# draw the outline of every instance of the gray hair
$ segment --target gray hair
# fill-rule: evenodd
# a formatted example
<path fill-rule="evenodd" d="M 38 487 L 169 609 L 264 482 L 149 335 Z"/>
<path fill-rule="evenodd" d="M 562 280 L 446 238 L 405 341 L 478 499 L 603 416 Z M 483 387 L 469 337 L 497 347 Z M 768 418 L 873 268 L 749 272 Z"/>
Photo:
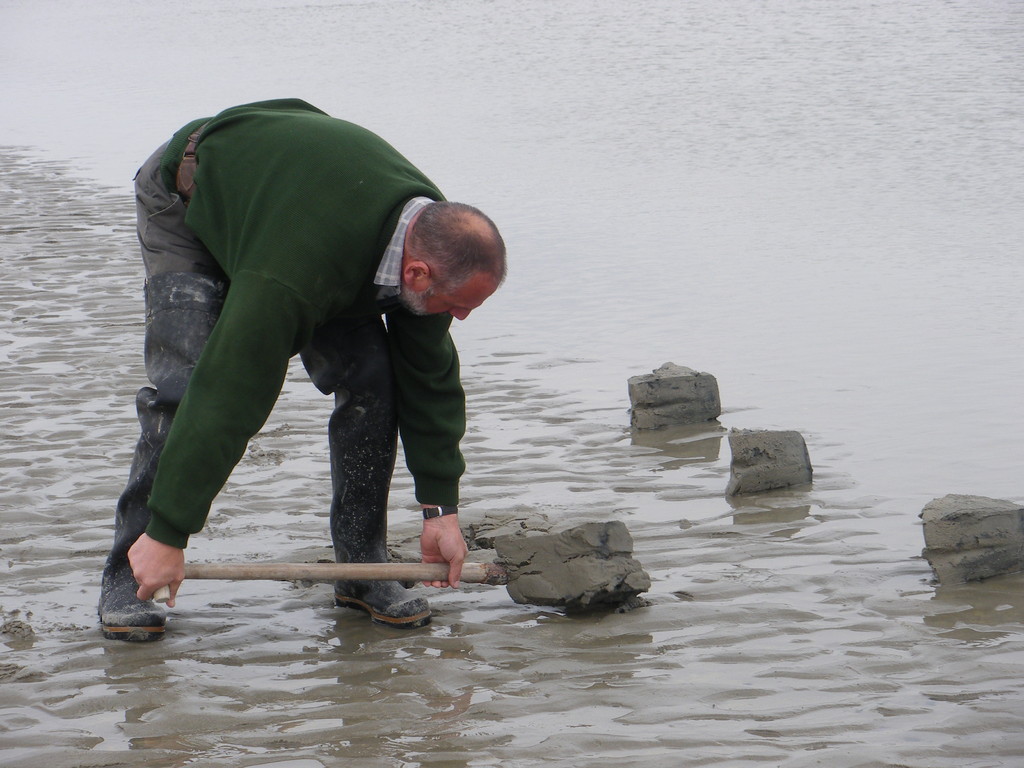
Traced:
<path fill-rule="evenodd" d="M 507 269 L 505 244 L 496 226 L 490 218 L 474 207 L 461 203 L 443 201 L 430 203 L 419 213 L 409 234 L 413 251 L 438 272 L 438 280 L 445 289 L 458 288 L 476 273 L 489 274 L 499 286 L 505 278 Z"/>

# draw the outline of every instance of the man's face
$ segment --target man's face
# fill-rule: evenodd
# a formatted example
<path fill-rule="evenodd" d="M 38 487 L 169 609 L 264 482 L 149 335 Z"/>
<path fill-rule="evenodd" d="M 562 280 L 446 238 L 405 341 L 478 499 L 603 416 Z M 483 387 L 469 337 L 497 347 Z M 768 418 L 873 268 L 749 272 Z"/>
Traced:
<path fill-rule="evenodd" d="M 497 286 L 493 278 L 483 273 L 476 273 L 458 288 L 448 291 L 438 290 L 432 285 L 419 292 L 413 291 L 408 285 L 404 285 L 399 297 L 402 304 L 411 312 L 418 315 L 447 314 L 462 321 L 496 291 Z"/>

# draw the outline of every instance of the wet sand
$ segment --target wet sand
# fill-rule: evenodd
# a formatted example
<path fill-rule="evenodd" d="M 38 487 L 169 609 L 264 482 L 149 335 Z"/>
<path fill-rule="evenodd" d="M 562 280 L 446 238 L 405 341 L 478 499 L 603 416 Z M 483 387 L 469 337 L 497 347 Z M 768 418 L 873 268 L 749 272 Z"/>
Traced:
<path fill-rule="evenodd" d="M 333 608 L 326 584 L 191 582 L 183 587 L 164 642 L 142 645 L 104 641 L 95 624 L 99 574 L 136 433 L 132 403 L 142 379 L 141 271 L 135 257 L 131 202 L 125 190 L 100 189 L 25 151 L 7 148 L 0 164 L 0 573 L 0 763 L 9 768 L 119 766 L 518 766 L 563 765 L 725 766 L 979 768 L 1016 765 L 1024 745 L 1022 576 L 936 589 L 920 552 L 917 512 L 896 499 L 861 495 L 843 467 L 844 448 L 812 434 L 808 442 L 816 473 L 813 487 L 727 500 L 728 427 L 745 427 L 743 412 L 726 412 L 720 424 L 631 436 L 623 381 L 621 402 L 597 402 L 551 382 L 589 374 L 594 367 L 545 352 L 476 351 L 464 361 L 471 408 L 464 524 L 490 516 L 571 522 L 621 518 L 633 533 L 636 555 L 653 579 L 649 607 L 622 614 L 578 616 L 513 603 L 502 588 L 478 587 L 431 593 L 434 624 L 408 633 L 373 626 L 360 614 Z M 188 554 L 195 561 L 242 559 L 314 560 L 327 555 L 328 470 L 324 427 L 329 406 L 295 365 L 272 420 L 256 439 Z M 399 471 L 393 491 L 392 537 L 406 546 L 419 530 L 407 475 Z"/>

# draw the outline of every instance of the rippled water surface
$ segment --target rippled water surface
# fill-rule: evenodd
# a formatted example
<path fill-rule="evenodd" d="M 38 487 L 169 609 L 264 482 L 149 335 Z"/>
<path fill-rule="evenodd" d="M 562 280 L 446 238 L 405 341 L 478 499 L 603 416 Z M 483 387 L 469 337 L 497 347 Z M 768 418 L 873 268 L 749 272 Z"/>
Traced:
<path fill-rule="evenodd" d="M 0 0 L 0 667 L 0 764 L 7 766 L 461 767 L 563 765 L 983 768 L 1019 765 L 1024 746 L 1024 576 L 950 588 L 932 584 L 917 514 L 930 499 L 956 492 L 1024 502 L 1022 305 L 1024 221 L 1024 12 L 1017 2 L 817 0 L 718 3 L 497 0 L 149 3 Z M 500 587 L 432 593 L 433 625 L 402 634 L 333 608 L 324 584 L 186 582 L 164 642 L 142 646 L 103 641 L 95 624 L 99 574 L 135 436 L 133 394 L 141 384 L 141 268 L 135 253 L 130 179 L 142 159 L 186 120 L 249 100 L 294 95 L 378 131 L 412 158 L 452 197 L 480 205 L 500 223 L 511 250 L 511 278 L 497 295 L 456 330 L 470 402 L 463 523 L 504 516 L 538 527 L 609 518 L 625 520 L 653 583 L 647 609 L 582 618 L 512 602 Z M 275 414 L 253 443 L 188 554 L 193 560 L 312 559 L 326 555 L 329 490 L 325 427 L 329 406 L 295 365 Z M 716 375 L 726 410 L 718 423 L 631 435 L 625 380 L 671 361 Z M 728 500 L 729 428 L 798 429 L 805 437 L 816 473 L 813 486 Z M 408 475 L 398 473 L 392 497 L 392 539 L 407 550 L 418 531 Z"/>

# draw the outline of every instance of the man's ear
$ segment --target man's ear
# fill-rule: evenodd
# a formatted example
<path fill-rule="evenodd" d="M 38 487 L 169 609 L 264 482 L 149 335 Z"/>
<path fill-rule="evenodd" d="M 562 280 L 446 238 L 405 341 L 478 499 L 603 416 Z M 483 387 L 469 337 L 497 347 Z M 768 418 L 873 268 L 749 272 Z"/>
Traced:
<path fill-rule="evenodd" d="M 429 264 L 424 261 L 417 259 L 410 259 L 403 264 L 402 271 L 402 280 L 403 286 L 416 293 L 420 293 L 428 289 L 431 285 L 433 281 L 433 275 Z"/>

